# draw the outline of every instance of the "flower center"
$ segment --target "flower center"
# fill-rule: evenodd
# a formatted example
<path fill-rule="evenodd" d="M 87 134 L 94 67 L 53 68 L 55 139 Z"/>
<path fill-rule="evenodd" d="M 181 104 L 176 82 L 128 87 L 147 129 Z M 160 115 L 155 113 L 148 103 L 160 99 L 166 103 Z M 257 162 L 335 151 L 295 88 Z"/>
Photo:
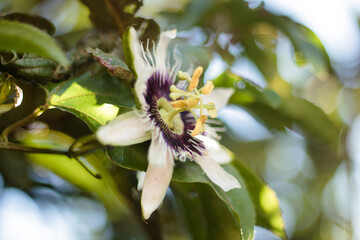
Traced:
<path fill-rule="evenodd" d="M 189 82 L 189 85 L 187 91 L 180 90 L 176 86 L 172 85 L 170 88 L 170 97 L 172 100 L 171 105 L 174 110 L 171 114 L 176 114 L 183 111 L 187 111 L 191 112 L 194 116 L 196 120 L 196 124 L 194 129 L 191 135 L 195 136 L 205 131 L 205 126 L 204 124 L 207 119 L 208 114 L 211 118 L 217 117 L 217 112 L 214 104 L 212 103 L 204 104 L 203 102 L 202 95 L 207 95 L 211 93 L 214 88 L 213 82 L 208 81 L 205 86 L 200 89 L 197 89 L 198 83 L 203 70 L 202 67 L 198 67 L 194 72 L 191 78 L 187 73 L 179 71 L 178 76 L 180 80 L 185 80 Z M 200 109 L 200 117 L 198 118 L 196 114 L 192 109 Z M 205 115 L 205 108 L 207 112 L 207 115 Z"/>

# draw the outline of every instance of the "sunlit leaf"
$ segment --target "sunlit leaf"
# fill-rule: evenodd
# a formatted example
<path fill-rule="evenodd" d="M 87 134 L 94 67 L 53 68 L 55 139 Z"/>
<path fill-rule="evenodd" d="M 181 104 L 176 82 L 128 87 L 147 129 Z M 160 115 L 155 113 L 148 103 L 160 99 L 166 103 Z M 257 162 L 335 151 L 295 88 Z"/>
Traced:
<path fill-rule="evenodd" d="M 56 43 L 53 38 L 43 31 L 32 26 L 32 25 L 16 22 L 5 20 L 0 20 L 0 50 L 7 51 L 15 51 L 21 53 L 32 53 L 40 56 L 49 58 L 60 63 L 68 66 L 69 62 L 65 54 L 61 49 Z"/>
<path fill-rule="evenodd" d="M 248 188 L 251 197 L 255 207 L 256 213 L 256 224 L 269 230 L 281 237 L 282 239 L 286 239 L 285 227 L 278 199 L 277 200 L 276 194 L 273 190 L 246 167 L 243 164 L 240 160 L 236 160 L 233 164 L 240 172 Z"/>
<path fill-rule="evenodd" d="M 6 73 L 0 73 L 0 114 L 1 114 L 10 110 L 15 107 L 19 106 L 21 103 L 23 98 L 23 94 L 21 88 L 18 87 L 14 82 L 14 77 Z"/>
<path fill-rule="evenodd" d="M 101 175 L 101 179 L 95 178 L 82 166 L 75 160 L 64 155 L 44 154 L 27 154 L 28 159 L 34 164 L 47 169 L 81 189 L 96 195 L 104 204 L 108 211 L 109 216 L 111 220 L 120 224 L 122 229 L 128 233 L 122 235 L 126 236 L 128 234 L 139 239 L 147 239 L 139 221 L 135 221 L 137 216 L 133 217 L 132 207 L 130 203 L 119 191 L 117 185 L 109 171 L 104 166 L 107 160 L 104 151 L 100 150 L 79 158 L 90 170 Z M 28 146 L 55 149 L 67 150 L 74 141 L 71 137 L 59 132 L 50 130 L 49 132 L 44 132 L 36 134 L 27 134 L 22 142 Z"/>
<path fill-rule="evenodd" d="M 72 113 L 87 123 L 90 128 L 94 130 L 100 125 L 104 125 L 109 121 L 116 117 L 119 113 L 131 110 L 134 103 L 128 84 L 116 78 L 109 75 L 104 71 L 100 71 L 93 75 L 89 72 L 71 79 L 58 85 L 49 91 L 49 102 L 51 105 Z"/>

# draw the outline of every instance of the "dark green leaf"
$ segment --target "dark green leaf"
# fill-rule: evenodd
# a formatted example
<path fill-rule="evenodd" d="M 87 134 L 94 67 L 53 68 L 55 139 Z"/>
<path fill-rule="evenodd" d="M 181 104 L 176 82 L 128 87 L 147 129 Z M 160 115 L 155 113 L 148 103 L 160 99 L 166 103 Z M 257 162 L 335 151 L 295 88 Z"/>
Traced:
<path fill-rule="evenodd" d="M 125 147 L 108 147 L 107 150 L 110 157 L 114 162 L 122 167 L 133 170 L 142 171 L 146 171 L 147 165 L 147 153 L 149 145 L 149 143 L 143 143 L 141 144 L 133 145 Z"/>
<path fill-rule="evenodd" d="M 132 95 L 128 85 L 123 81 L 109 75 L 104 71 L 99 71 L 93 75 L 88 72 L 80 76 L 77 76 L 61 84 L 50 90 L 49 95 L 49 102 L 51 105 L 72 113 L 87 123 L 90 128 L 94 130 L 100 125 L 104 125 L 109 121 L 116 117 L 120 113 L 131 110 L 134 104 Z M 50 89 L 51 86 L 47 87 Z"/>
<path fill-rule="evenodd" d="M 21 13 L 12 13 L 1 17 L 0 18 L 1 19 L 12 21 L 15 21 L 28 24 L 33 25 L 33 26 L 45 31 L 52 36 L 55 32 L 55 26 L 49 21 L 45 18 L 40 16 L 33 15 Z"/>
<path fill-rule="evenodd" d="M 241 231 L 243 239 L 253 239 L 255 220 L 255 212 L 253 204 L 248 192 L 247 188 L 242 178 L 237 170 L 232 166 L 228 165 L 224 166 L 225 170 L 237 178 L 240 183 L 242 187 L 241 189 L 235 189 L 225 192 L 216 185 L 209 180 L 198 165 L 193 162 L 188 162 L 184 163 L 178 163 L 174 171 L 173 178 L 174 181 L 193 183 L 194 182 L 204 183 L 210 185 L 216 193 L 221 200 L 230 208 L 233 213 L 234 218 L 238 226 Z"/>
<path fill-rule="evenodd" d="M 36 28 L 31 25 L 17 22 L 13 22 L 5 20 L 0 20 L 0 50 L 7 51 L 15 51 L 21 53 L 30 53 L 49 58 L 62 64 L 66 65 L 70 64 L 65 54 L 61 49 L 56 43 L 53 38 L 43 31 Z"/>
<path fill-rule="evenodd" d="M 203 184 L 189 184 L 173 182 L 172 181 L 171 188 L 174 193 L 176 199 L 177 198 L 179 207 L 181 212 L 185 217 L 184 222 L 188 228 L 193 239 L 205 240 L 208 239 L 230 239 L 232 240 L 241 239 L 241 235 L 240 230 L 234 220 L 233 216 L 224 202 L 219 199 L 214 191 L 209 187 Z"/>
<path fill-rule="evenodd" d="M 199 166 L 193 162 L 177 162 L 176 167 L 175 167 L 172 180 L 174 181 L 190 183 L 203 183 L 211 186 L 218 196 L 232 211 L 234 219 L 242 233 L 243 239 L 252 239 L 254 230 L 255 220 L 255 212 L 253 204 L 247 190 L 247 188 L 242 178 L 237 170 L 231 166 L 225 166 L 226 171 L 235 176 L 240 183 L 242 187 L 241 189 L 236 189 L 226 192 L 210 181 Z M 146 145 L 139 144 L 128 147 L 108 148 L 109 155 L 114 162 L 123 167 L 134 170 L 145 171 L 146 169 L 146 163 L 143 159 L 147 159 L 146 149 Z"/>

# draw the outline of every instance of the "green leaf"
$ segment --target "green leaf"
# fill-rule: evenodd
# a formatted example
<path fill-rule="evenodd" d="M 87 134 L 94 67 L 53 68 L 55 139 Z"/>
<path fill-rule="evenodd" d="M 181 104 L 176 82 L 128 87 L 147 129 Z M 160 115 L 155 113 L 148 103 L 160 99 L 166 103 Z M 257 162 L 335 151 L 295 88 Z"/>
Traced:
<path fill-rule="evenodd" d="M 282 130 L 289 128 L 299 132 L 299 129 L 295 126 L 300 126 L 304 133 L 309 137 L 319 139 L 333 148 L 336 149 L 339 134 L 339 130 L 336 126 L 322 110 L 318 107 L 304 99 L 290 96 L 286 98 L 282 98 L 270 89 L 261 89 L 250 82 L 230 72 L 226 71 L 213 81 L 214 85 L 217 87 L 235 87 L 235 92 L 230 99 L 229 103 L 235 104 L 245 108 L 257 118 L 261 120 L 267 127 Z"/>
<path fill-rule="evenodd" d="M 335 125 L 323 111 L 312 103 L 304 99 L 295 97 L 290 97 L 283 100 L 281 105 L 279 108 L 279 112 L 285 117 L 291 120 L 302 128 L 309 137 L 316 138 L 321 140 L 326 143 L 334 149 L 336 149 L 338 144 L 339 130 Z"/>
<path fill-rule="evenodd" d="M 171 188 L 178 203 L 179 210 L 185 218 L 184 222 L 188 229 L 192 239 L 206 240 L 209 239 L 230 239 L 232 240 L 241 239 L 241 232 L 234 220 L 232 213 L 224 202 L 218 198 L 215 192 L 210 187 L 203 184 L 189 184 L 177 182 L 172 182 Z M 160 210 L 160 214 L 163 210 L 163 209 Z"/>
<path fill-rule="evenodd" d="M 237 178 L 243 188 L 239 189 L 234 189 L 228 192 L 224 192 L 223 190 L 213 183 L 212 183 L 199 166 L 193 162 L 178 162 L 177 161 L 172 180 L 174 181 L 190 183 L 203 183 L 209 185 L 215 191 L 218 196 L 229 208 L 233 214 L 235 222 L 237 223 L 238 229 L 241 229 L 243 239 L 252 239 L 254 230 L 255 220 L 255 210 L 245 184 L 238 171 L 233 166 L 225 166 L 224 168 L 231 174 Z M 108 151 L 110 157 L 114 162 L 123 167 L 134 170 L 142 171 L 146 171 L 146 163 L 143 159 L 147 159 L 146 149 L 147 149 L 146 145 L 139 144 L 128 147 L 109 148 Z"/>
<path fill-rule="evenodd" d="M 33 26 L 45 31 L 52 36 L 55 32 L 55 27 L 50 21 L 43 17 L 39 16 L 22 13 L 13 13 L 0 17 L 0 19 L 2 19 L 11 21 L 15 21 L 28 24 L 33 25 Z"/>
<path fill-rule="evenodd" d="M 27 158 L 34 164 L 49 170 L 79 188 L 97 196 L 105 206 L 109 215 L 111 221 L 118 224 L 123 232 L 122 235 L 126 240 L 125 236 L 129 235 L 137 239 L 148 239 L 146 234 L 136 214 L 131 202 L 121 193 L 111 173 L 104 167 L 109 162 L 103 150 L 99 150 L 94 153 L 79 157 L 79 160 L 83 162 L 90 170 L 101 175 L 101 180 L 93 176 L 75 160 L 64 155 L 46 154 L 27 154 Z M 74 141 L 71 137 L 59 132 L 50 130 L 36 134 L 31 134 L 27 133 L 24 139 L 22 140 L 25 145 L 33 147 L 67 150 Z"/>
<path fill-rule="evenodd" d="M 231 165 L 223 166 L 225 170 L 237 178 L 241 185 L 241 189 L 235 189 L 225 192 L 220 188 L 209 180 L 202 170 L 198 165 L 193 162 L 187 162 L 185 163 L 177 163 L 173 176 L 172 180 L 182 182 L 192 183 L 196 182 L 200 183 L 204 183 L 212 187 L 218 196 L 229 208 L 232 212 L 236 223 L 241 231 L 242 235 L 242 239 L 248 240 L 253 238 L 255 221 L 255 209 L 249 194 L 245 183 L 243 179 L 240 175 L 238 171 Z"/>
<path fill-rule="evenodd" d="M 283 239 L 287 238 L 285 231 L 284 221 L 283 221 L 278 199 L 277 200 L 276 194 L 268 185 L 261 180 L 239 160 L 234 160 L 233 164 L 238 170 L 243 178 L 248 188 L 251 197 L 255 207 L 256 213 L 256 224 L 269 230 Z"/>
<path fill-rule="evenodd" d="M 21 23 L 17 22 L 13 22 L 5 20 L 0 20 L 0 50 L 7 51 L 14 51 L 22 53 L 32 53 L 40 56 L 49 58 L 60 63 L 64 65 L 69 65 L 69 62 L 65 54 L 61 49 L 56 43 L 53 38 L 43 31 L 36 28 L 28 24 Z"/>
<path fill-rule="evenodd" d="M 130 110 L 134 105 L 133 99 L 127 83 L 109 75 L 104 71 L 99 71 L 93 75 L 89 72 L 71 79 L 58 85 L 49 91 L 49 104 L 56 107 L 72 113 L 87 123 L 90 128 L 95 131 L 98 126 L 104 125 L 109 121 L 115 118 L 119 114 Z M 47 87 L 50 89 L 51 86 Z"/>
<path fill-rule="evenodd" d="M 118 147 L 107 147 L 107 150 L 110 157 L 115 163 L 122 167 L 133 170 L 142 171 L 146 171 L 147 167 L 147 153 L 149 146 L 149 142 L 145 142 L 145 143 L 123 147 L 122 146 Z"/>

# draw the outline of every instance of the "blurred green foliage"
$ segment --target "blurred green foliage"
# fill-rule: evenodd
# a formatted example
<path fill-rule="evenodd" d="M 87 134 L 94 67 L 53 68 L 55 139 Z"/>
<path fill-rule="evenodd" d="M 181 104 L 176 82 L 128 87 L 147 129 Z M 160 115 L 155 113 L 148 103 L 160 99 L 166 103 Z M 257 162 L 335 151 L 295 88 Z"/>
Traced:
<path fill-rule="evenodd" d="M 350 168 L 346 142 L 349 125 L 359 113 L 359 106 L 348 104 L 359 98 L 359 89 L 346 89 L 333 70 L 329 57 L 319 39 L 310 29 L 286 17 L 274 14 L 265 9 L 262 3 L 254 8 L 249 6 L 249 2 L 240 0 L 205 0 L 181 1 L 180 7 L 158 11 L 156 6 L 136 0 L 28 1 L 6 1 L 0 5 L 0 51 L 0 128 L 2 135 L 0 146 L 0 174 L 4 178 L 5 188 L 13 187 L 23 190 L 36 200 L 42 197 L 30 192 L 40 186 L 59 192 L 66 199 L 82 195 L 100 202 L 107 208 L 108 218 L 102 239 L 252 239 L 257 226 L 265 228 L 282 239 L 338 239 L 327 233 L 339 228 L 345 236 L 351 236 L 350 217 L 339 223 L 339 213 L 330 214 L 323 202 L 336 209 L 336 200 L 328 201 L 326 194 L 337 171 Z M 135 79 L 125 62 L 121 37 L 128 26 L 135 26 L 144 44 L 149 43 L 150 50 L 160 34 L 159 22 L 162 30 L 175 27 L 179 32 L 177 53 L 181 54 L 183 70 L 191 69 L 195 64 L 203 66 L 208 73 L 213 59 L 218 55 L 227 68 L 212 81 L 217 88 L 231 88 L 235 90 L 229 102 L 234 108 L 243 110 L 268 132 L 268 136 L 255 141 L 248 141 L 238 136 L 232 126 L 238 119 L 222 119 L 228 130 L 222 134 L 222 143 L 234 153 L 234 161 L 223 167 L 238 179 L 243 188 L 225 192 L 211 182 L 195 163 L 177 163 L 169 192 L 161 208 L 146 222 L 141 219 L 140 200 L 135 170 L 144 171 L 147 165 L 146 157 L 149 143 L 125 147 L 108 147 L 88 152 L 80 140 L 120 114 L 132 110 L 135 104 L 131 89 Z M 300 84 L 294 84 L 280 74 L 277 48 L 281 39 L 286 39 L 293 48 L 288 53 L 297 69 L 305 74 Z M 236 62 L 244 59 L 252 63 L 266 81 L 263 87 L 235 73 L 234 68 Z M 66 184 L 41 183 L 35 166 L 47 169 L 74 186 L 76 190 L 66 191 Z M 60 150 L 66 153 L 62 155 L 37 153 L 26 154 L 5 150 L 8 142 L 21 146 Z M 17 88 L 24 89 L 24 103 L 13 109 L 16 96 L 10 92 Z M 74 142 L 79 144 L 77 150 L 85 152 L 76 161 L 68 150 Z M 141 17 L 141 12 L 147 10 L 153 13 L 153 19 Z M 66 5 L 71 3 L 75 10 L 71 14 Z M 76 17 L 58 19 L 61 14 Z M 88 172 L 101 174 L 100 180 Z M 12 107 L 1 108 L 10 101 Z M 238 124 L 237 128 L 247 128 Z"/>

